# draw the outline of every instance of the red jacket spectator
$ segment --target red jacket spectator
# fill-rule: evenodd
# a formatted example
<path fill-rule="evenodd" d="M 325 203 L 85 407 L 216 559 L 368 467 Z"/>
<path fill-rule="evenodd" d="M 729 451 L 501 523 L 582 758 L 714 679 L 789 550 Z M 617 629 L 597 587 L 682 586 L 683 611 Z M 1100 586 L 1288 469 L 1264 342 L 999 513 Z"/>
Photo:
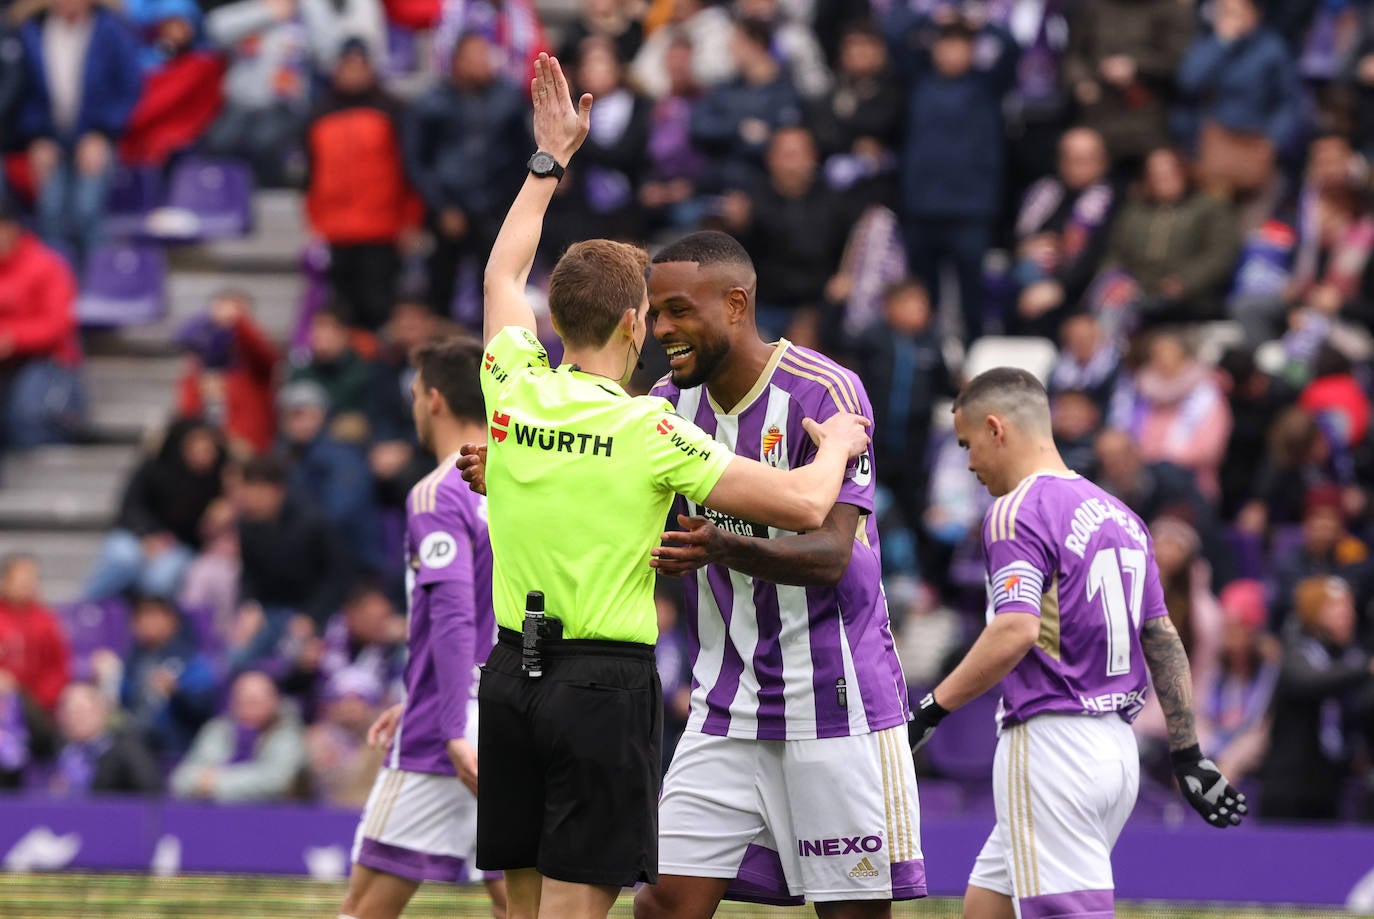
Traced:
<path fill-rule="evenodd" d="M 76 335 L 77 326 L 74 308 L 76 285 L 71 272 L 63 260 L 31 233 L 21 231 L 10 246 L 6 244 L 4 233 L 0 231 L 0 359 L 19 358 L 23 359 L 50 358 L 71 367 L 79 363 L 81 353 Z"/>
<path fill-rule="evenodd" d="M 9 559 L 0 572 L 0 669 L 13 675 L 21 688 L 44 710 L 52 712 L 69 678 L 69 653 L 66 640 L 55 616 L 38 598 L 38 565 L 32 557 L 14 556 Z"/>
<path fill-rule="evenodd" d="M 418 203 L 409 186 L 405 176 L 397 127 L 391 100 L 379 91 L 358 95 L 337 94 L 309 127 L 307 138 L 311 176 L 307 192 L 307 214 L 314 229 L 331 244 L 338 245 L 396 240 L 405 228 L 418 224 Z"/>
<path fill-rule="evenodd" d="M 205 417 L 220 424 L 236 452 L 261 453 L 271 448 L 275 434 L 274 373 L 278 358 L 277 350 L 248 312 L 250 301 L 246 294 L 227 290 L 213 301 L 208 317 L 198 317 L 179 332 L 178 338 L 188 352 L 190 364 L 178 384 L 177 414 L 181 417 Z"/>

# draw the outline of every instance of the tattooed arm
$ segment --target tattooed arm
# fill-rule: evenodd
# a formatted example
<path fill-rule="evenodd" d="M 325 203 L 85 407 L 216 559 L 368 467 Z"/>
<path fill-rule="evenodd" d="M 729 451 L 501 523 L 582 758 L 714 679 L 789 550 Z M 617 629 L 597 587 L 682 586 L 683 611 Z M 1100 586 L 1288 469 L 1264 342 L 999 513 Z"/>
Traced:
<path fill-rule="evenodd" d="M 1169 748 L 1172 752 L 1188 748 L 1198 744 L 1192 696 L 1192 683 L 1189 663 L 1179 635 L 1168 616 L 1147 619 L 1142 628 L 1142 647 L 1151 675 L 1155 690 L 1166 718 Z"/>

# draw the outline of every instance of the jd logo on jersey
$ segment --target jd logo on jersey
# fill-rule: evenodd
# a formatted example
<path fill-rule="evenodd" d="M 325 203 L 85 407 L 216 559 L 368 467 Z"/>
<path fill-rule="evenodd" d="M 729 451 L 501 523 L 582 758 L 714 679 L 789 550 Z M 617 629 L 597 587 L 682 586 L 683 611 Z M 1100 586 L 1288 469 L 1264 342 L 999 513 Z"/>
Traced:
<path fill-rule="evenodd" d="M 436 531 L 428 534 L 421 542 L 418 553 L 420 562 L 424 567 L 431 569 L 441 569 L 447 567 L 455 560 L 457 553 L 457 545 L 455 539 L 448 532 Z"/>
<path fill-rule="evenodd" d="M 492 420 L 490 431 L 492 438 L 498 443 L 503 443 L 508 435 L 508 431 L 511 419 L 509 413 L 504 413 L 497 411 L 493 411 Z"/>

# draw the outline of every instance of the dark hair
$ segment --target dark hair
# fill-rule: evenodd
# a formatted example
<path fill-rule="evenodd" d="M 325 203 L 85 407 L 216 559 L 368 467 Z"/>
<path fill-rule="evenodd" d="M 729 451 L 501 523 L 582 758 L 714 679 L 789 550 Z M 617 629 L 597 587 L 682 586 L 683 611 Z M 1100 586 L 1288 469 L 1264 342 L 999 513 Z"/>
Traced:
<path fill-rule="evenodd" d="M 474 340 L 463 336 L 451 336 L 433 340 L 418 346 L 411 353 L 411 364 L 418 370 L 423 387 L 439 391 L 452 417 L 481 422 L 485 417 L 483 395 L 480 386 L 480 372 L 483 350 L 480 344 Z"/>
<path fill-rule="evenodd" d="M 965 384 L 953 401 L 953 409 L 957 410 L 987 400 L 1026 402 L 1039 402 L 1048 408 L 1048 396 L 1044 386 L 1036 376 L 1025 370 L 1013 367 L 995 367 L 980 374 Z"/>
<path fill-rule="evenodd" d="M 884 43 L 885 39 L 882 32 L 870 18 L 858 18 L 848 21 L 841 29 L 841 39 L 843 40 L 855 37 L 862 37 Z"/>
<path fill-rule="evenodd" d="M 767 49 L 771 44 L 773 30 L 771 24 L 764 20 L 751 17 L 743 17 L 736 20 L 736 26 L 742 36 L 752 43 L 761 48 Z"/>
<path fill-rule="evenodd" d="M 749 254 L 738 240 L 728 234 L 717 231 L 699 231 L 687 235 L 669 244 L 655 254 L 652 260 L 653 264 L 681 262 L 691 262 L 703 266 L 715 264 L 733 264 L 745 266 L 752 270 L 754 266 Z"/>
<path fill-rule="evenodd" d="M 889 304 L 898 297 L 907 293 L 916 293 L 928 299 L 929 293 L 924 283 L 915 277 L 907 276 L 890 283 L 882 289 L 881 300 L 884 305 Z"/>
<path fill-rule="evenodd" d="M 138 595 L 132 598 L 131 617 L 137 617 L 140 613 L 156 609 L 165 612 L 179 621 L 181 617 L 179 609 L 169 597 L 149 593 Z"/>
<path fill-rule="evenodd" d="M 645 269 L 647 265 L 647 252 L 636 246 L 604 239 L 593 239 L 573 244 L 558 261 L 550 277 L 548 299 L 550 314 L 563 341 L 568 345 L 599 348 L 605 345 L 626 311 L 639 309 L 645 297 Z"/>
<path fill-rule="evenodd" d="M 264 455 L 254 457 L 245 462 L 242 468 L 241 475 L 242 481 L 247 484 L 267 484 L 281 486 L 285 484 L 287 477 L 287 469 L 285 463 L 277 457 L 272 455 Z"/>
<path fill-rule="evenodd" d="M 1182 174 L 1184 185 L 1184 198 L 1195 190 L 1195 180 L 1193 168 L 1189 160 L 1179 148 L 1168 145 L 1161 145 L 1150 150 L 1142 164 L 1139 180 L 1139 187 L 1142 192 L 1148 194 L 1149 176 L 1149 160 L 1158 155 L 1164 155 L 1173 159 L 1176 166 Z"/>
<path fill-rule="evenodd" d="M 1349 375 L 1352 371 L 1352 362 L 1342 351 L 1328 343 L 1323 343 L 1320 347 L 1315 359 L 1313 369 L 1313 377 L 1317 378 L 1336 375 Z"/>

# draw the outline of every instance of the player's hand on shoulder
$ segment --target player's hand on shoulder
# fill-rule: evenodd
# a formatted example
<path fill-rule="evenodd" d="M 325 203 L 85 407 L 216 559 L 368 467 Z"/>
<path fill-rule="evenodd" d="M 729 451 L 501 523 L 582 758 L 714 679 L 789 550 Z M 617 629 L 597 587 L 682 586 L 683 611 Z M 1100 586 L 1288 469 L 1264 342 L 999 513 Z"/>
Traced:
<path fill-rule="evenodd" d="M 1188 803 L 1211 825 L 1220 828 L 1239 825 L 1248 808 L 1245 795 L 1233 787 L 1213 761 L 1203 756 L 1197 744 L 1186 749 L 1174 751 L 1171 755 L 1173 770 L 1181 791 Z"/>
<path fill-rule="evenodd" d="M 469 443 L 463 445 L 460 449 L 460 454 L 455 464 L 460 471 L 463 479 L 469 484 L 471 490 L 479 494 L 486 495 L 485 468 L 487 453 L 487 446 Z"/>
<path fill-rule="evenodd" d="M 855 458 L 867 452 L 870 441 L 868 432 L 871 422 L 862 416 L 846 412 L 838 412 L 821 423 L 809 418 L 803 419 L 803 425 L 808 434 L 819 448 L 828 440 L 833 439 L 844 446 L 851 458 Z"/>
<path fill-rule="evenodd" d="M 395 735 L 403 710 L 403 703 L 397 703 L 381 713 L 368 730 L 367 737 L 368 746 L 375 749 L 384 749 L 389 748 L 394 739 Z"/>
<path fill-rule="evenodd" d="M 679 577 L 708 564 L 722 562 L 729 536 L 704 517 L 678 514 L 677 519 L 683 530 L 666 532 L 661 535 L 662 545 L 651 550 L 651 566 L 664 576 Z"/>
<path fill-rule="evenodd" d="M 469 740 L 462 738 L 447 741 L 447 750 L 449 757 L 455 768 L 459 779 L 473 794 L 477 794 L 478 770 L 478 764 L 477 751 Z"/>

